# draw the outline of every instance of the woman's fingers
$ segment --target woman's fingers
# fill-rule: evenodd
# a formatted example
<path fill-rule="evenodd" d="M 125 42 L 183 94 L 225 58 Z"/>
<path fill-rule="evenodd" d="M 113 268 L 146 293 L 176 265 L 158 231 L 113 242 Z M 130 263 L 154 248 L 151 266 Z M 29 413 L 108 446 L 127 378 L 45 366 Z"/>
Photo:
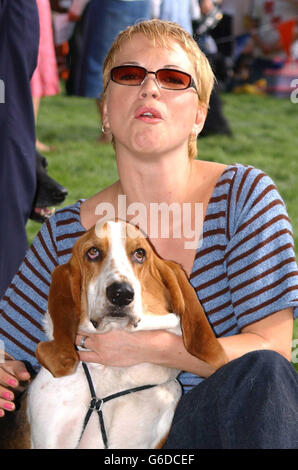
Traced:
<path fill-rule="evenodd" d="M 14 411 L 15 409 L 15 405 L 12 401 L 8 401 L 4 399 L 0 398 L 0 411 L 2 411 L 2 413 L 0 413 L 0 415 L 4 416 L 6 410 L 7 411 Z"/>
<path fill-rule="evenodd" d="M 10 390 L 0 385 L 0 398 L 10 401 L 13 401 L 14 399 L 14 393 Z"/>
<path fill-rule="evenodd" d="M 25 366 L 23 362 L 19 361 L 8 361 L 0 365 L 0 382 L 2 385 L 6 385 L 10 387 L 15 388 L 19 386 L 19 381 L 26 381 L 30 379 L 30 375 Z"/>
<path fill-rule="evenodd" d="M 90 351 L 79 351 L 79 356 L 81 361 L 84 362 L 91 362 L 95 363 L 100 364 L 100 359 L 98 353 L 97 353 Z"/>
<path fill-rule="evenodd" d="M 0 382 L 1 384 L 9 387 L 16 388 L 19 384 L 19 382 L 15 375 L 12 372 L 11 366 L 9 366 L 9 372 L 6 368 L 6 363 L 0 367 Z"/>
<path fill-rule="evenodd" d="M 78 334 L 76 337 L 76 345 L 82 347 L 80 348 L 89 349 L 88 345 L 87 344 L 89 341 L 89 347 L 90 345 L 90 337 L 86 334 Z"/>
<path fill-rule="evenodd" d="M 13 402 L 13 401 L 15 397 L 13 392 L 5 387 L 0 385 L 0 417 L 2 417 L 5 415 L 5 411 L 11 411 L 15 410 L 15 406 Z"/>
<path fill-rule="evenodd" d="M 14 398 L 14 393 L 4 387 L 0 386 L 0 417 L 5 415 L 5 410 L 8 411 L 12 411 L 16 408 L 13 402 Z"/>
<path fill-rule="evenodd" d="M 14 392 L 10 389 L 13 389 L 17 391 L 21 391 L 20 381 L 26 381 L 30 379 L 30 375 L 25 366 L 21 361 L 12 361 L 12 360 L 1 364 L 0 367 L 0 418 L 4 416 L 6 411 L 15 411 L 15 406 L 14 402 L 15 396 Z"/>

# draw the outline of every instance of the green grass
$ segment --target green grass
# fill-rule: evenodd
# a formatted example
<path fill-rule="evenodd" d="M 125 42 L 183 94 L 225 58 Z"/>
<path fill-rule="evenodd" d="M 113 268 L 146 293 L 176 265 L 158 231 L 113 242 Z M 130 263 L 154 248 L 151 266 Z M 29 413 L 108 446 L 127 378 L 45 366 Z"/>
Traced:
<path fill-rule="evenodd" d="M 273 178 L 287 206 L 295 235 L 296 255 L 298 244 L 298 104 L 291 103 L 289 99 L 278 99 L 271 97 L 225 94 L 223 98 L 225 114 L 229 121 L 233 132 L 233 137 L 215 136 L 204 138 L 198 140 L 199 159 L 221 162 L 227 164 L 236 162 L 252 165 L 265 171 Z M 97 143 L 101 125 L 94 100 L 60 95 L 43 99 L 41 104 L 37 130 L 38 137 L 41 141 L 55 146 L 56 150 L 47 155 L 49 174 L 67 188 L 69 193 L 64 205 L 70 204 L 81 198 L 87 198 L 118 179 L 112 146 Z M 30 243 L 41 226 L 29 220 L 27 227 L 28 238 Z M 294 327 L 294 338 L 298 338 L 298 320 Z"/>

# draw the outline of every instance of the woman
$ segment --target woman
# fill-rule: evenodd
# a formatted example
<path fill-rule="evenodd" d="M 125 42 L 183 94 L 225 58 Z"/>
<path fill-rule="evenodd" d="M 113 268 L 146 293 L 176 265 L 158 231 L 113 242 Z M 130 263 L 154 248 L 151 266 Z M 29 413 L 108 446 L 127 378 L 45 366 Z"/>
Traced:
<path fill-rule="evenodd" d="M 186 371 L 180 377 L 185 389 L 194 388 L 180 400 L 166 447 L 176 448 L 296 447 L 297 443 L 297 374 L 289 363 L 291 348 L 293 311 L 298 305 L 298 280 L 291 229 L 284 205 L 271 180 L 259 170 L 239 165 L 228 166 L 196 160 L 196 139 L 203 126 L 213 82 L 213 74 L 207 61 L 190 35 L 177 25 L 157 20 L 133 25 L 119 35 L 107 56 L 103 72 L 104 91 L 102 107 L 103 128 L 113 139 L 120 180 L 91 198 L 57 212 L 42 228 L 1 305 L 0 333 L 8 356 L 19 360 L 7 361 L 0 370 L 0 410 L 13 408 L 13 397 L 8 395 L 19 380 L 29 378 L 22 360 L 37 366 L 34 352 L 37 342 L 45 339 L 42 329 L 42 316 L 47 307 L 47 298 L 51 272 L 55 266 L 68 261 L 75 239 L 99 220 L 96 213 L 100 203 L 112 203 L 117 214 L 119 196 L 126 196 L 127 206 L 135 202 L 142 203 L 147 210 L 146 224 L 150 236 L 150 203 L 187 203 L 192 207 L 201 202 L 204 218 L 203 239 L 198 248 L 185 248 L 188 236 L 173 237 L 174 225 L 170 226 L 171 237 L 149 236 L 160 256 L 179 262 L 188 274 L 214 330 L 226 352 L 230 362 L 215 373 L 208 365 L 190 355 L 185 349 L 181 338 L 164 331 L 131 333 L 115 331 L 99 336 L 95 334 L 87 337 L 84 345 L 92 351 L 80 353 L 82 360 L 117 366 L 127 366 L 141 362 L 161 363 Z M 77 344 L 81 344 L 82 336 L 78 333 Z M 291 411 L 291 419 L 285 419 Z"/>

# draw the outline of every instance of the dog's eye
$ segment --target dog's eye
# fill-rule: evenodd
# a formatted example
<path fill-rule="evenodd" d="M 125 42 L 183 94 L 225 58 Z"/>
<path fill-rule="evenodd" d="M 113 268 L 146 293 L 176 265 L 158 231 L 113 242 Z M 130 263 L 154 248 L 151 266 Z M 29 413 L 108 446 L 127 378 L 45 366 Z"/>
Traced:
<path fill-rule="evenodd" d="M 146 257 L 146 253 L 144 249 L 143 248 L 139 248 L 133 253 L 132 257 L 133 261 L 135 261 L 141 264 L 142 263 L 143 263 Z"/>
<path fill-rule="evenodd" d="M 96 247 L 92 247 L 87 251 L 86 255 L 88 260 L 91 261 L 96 261 L 100 259 L 101 259 L 102 255 L 101 251 L 97 248 Z"/>

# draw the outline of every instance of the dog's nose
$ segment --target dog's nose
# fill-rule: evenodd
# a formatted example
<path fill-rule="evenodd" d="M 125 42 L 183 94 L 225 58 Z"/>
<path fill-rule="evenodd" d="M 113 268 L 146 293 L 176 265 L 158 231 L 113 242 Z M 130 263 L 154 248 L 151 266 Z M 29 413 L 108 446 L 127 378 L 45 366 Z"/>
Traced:
<path fill-rule="evenodd" d="M 134 291 L 132 287 L 126 282 L 114 282 L 106 288 L 106 293 L 107 297 L 112 304 L 116 305 L 121 307 L 129 304 L 133 301 L 134 297 Z"/>
<path fill-rule="evenodd" d="M 64 200 L 68 194 L 68 192 L 66 188 L 60 185 L 56 185 L 58 186 L 53 190 L 53 194 L 55 198 L 60 199 L 60 198 Z"/>

